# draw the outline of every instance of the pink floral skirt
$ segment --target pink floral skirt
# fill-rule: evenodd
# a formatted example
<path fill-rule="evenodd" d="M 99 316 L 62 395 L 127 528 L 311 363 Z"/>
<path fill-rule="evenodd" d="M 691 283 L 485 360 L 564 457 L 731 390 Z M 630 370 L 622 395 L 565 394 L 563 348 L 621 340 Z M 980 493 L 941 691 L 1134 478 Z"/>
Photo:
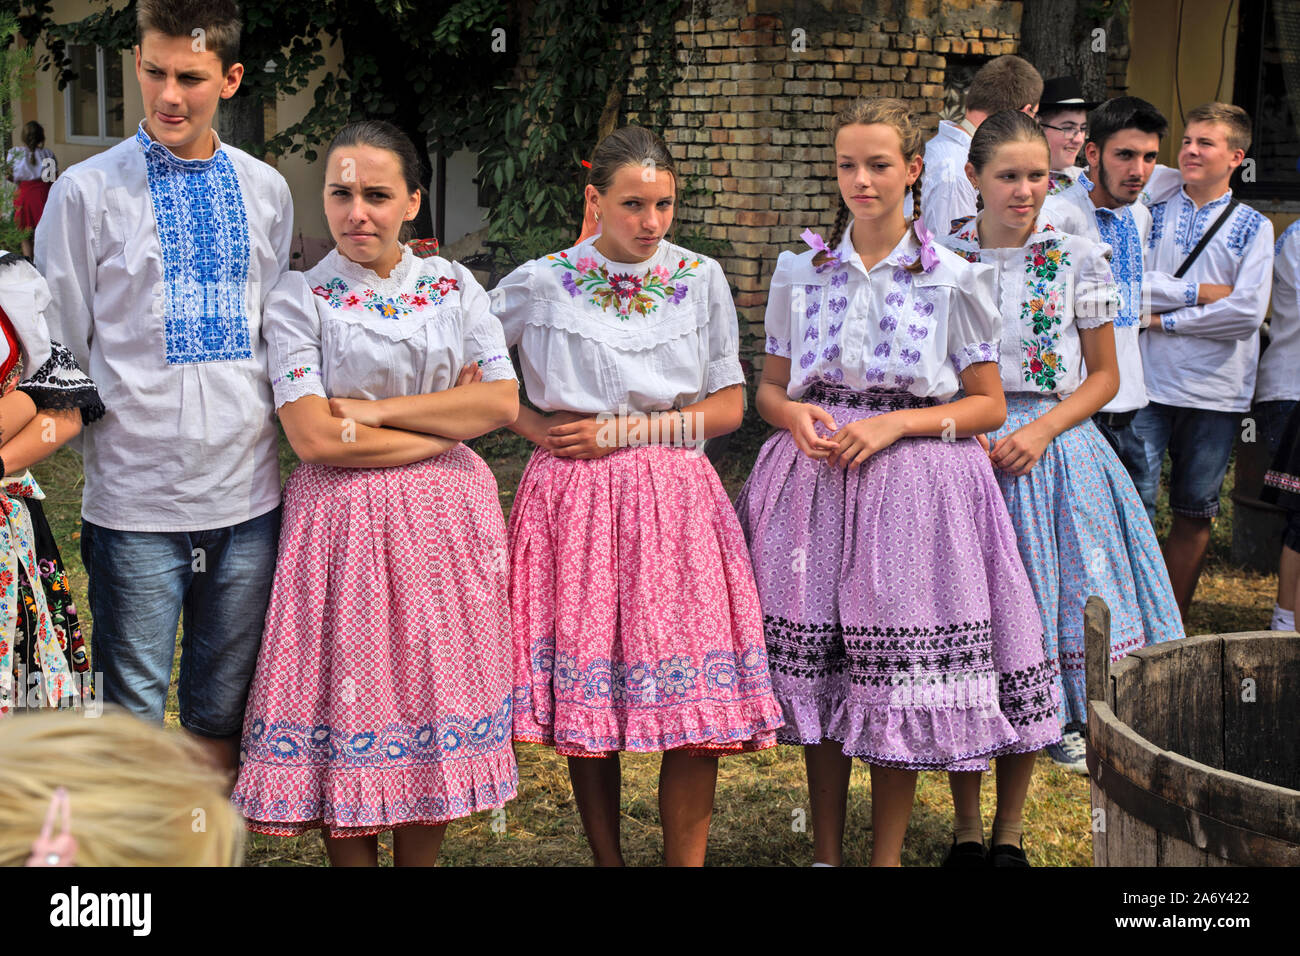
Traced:
<path fill-rule="evenodd" d="M 510 593 L 515 655 L 514 739 L 553 745 L 561 755 L 596 757 L 619 751 L 654 752 L 677 749 L 708 755 L 771 748 L 783 719 L 771 685 L 758 598 L 745 541 L 731 504 L 709 460 L 679 447 L 625 447 L 597 460 L 561 459 L 536 449 L 522 478 L 510 518 Z"/>
<path fill-rule="evenodd" d="M 352 469 L 302 464 L 287 482 L 276 576 L 241 740 L 241 769 L 232 800 L 255 832 L 291 836 L 319 826 L 335 837 L 368 835 L 400 825 L 438 823 L 502 805 L 516 795 L 517 775 L 511 740 L 511 668 L 505 530 L 495 479 L 485 462 L 461 444 L 438 458 L 395 468 Z"/>

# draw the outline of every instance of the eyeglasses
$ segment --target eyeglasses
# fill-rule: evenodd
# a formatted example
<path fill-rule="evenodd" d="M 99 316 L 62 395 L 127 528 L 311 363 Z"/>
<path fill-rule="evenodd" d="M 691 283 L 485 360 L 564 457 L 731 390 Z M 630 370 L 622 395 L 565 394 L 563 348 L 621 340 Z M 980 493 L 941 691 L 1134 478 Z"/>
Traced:
<path fill-rule="evenodd" d="M 1085 125 L 1066 124 L 1061 126 L 1057 126 L 1041 121 L 1039 123 L 1040 127 L 1051 129 L 1061 132 L 1072 138 L 1077 135 L 1086 135 L 1089 128 Z"/>

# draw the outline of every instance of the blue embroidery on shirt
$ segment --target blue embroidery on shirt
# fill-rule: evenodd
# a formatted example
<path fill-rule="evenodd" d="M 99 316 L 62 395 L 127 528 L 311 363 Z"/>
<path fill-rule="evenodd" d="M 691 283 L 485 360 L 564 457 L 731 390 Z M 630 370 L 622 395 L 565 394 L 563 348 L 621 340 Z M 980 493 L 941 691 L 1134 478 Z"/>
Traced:
<path fill-rule="evenodd" d="M 1275 240 L 1274 257 L 1280 256 L 1284 245 L 1291 236 L 1300 231 L 1300 220 L 1296 220 Z"/>
<path fill-rule="evenodd" d="M 1163 202 L 1150 207 L 1150 212 L 1152 216 L 1152 224 L 1148 239 L 1147 245 L 1148 249 L 1154 251 L 1159 240 L 1163 233 L 1163 229 L 1164 219 L 1167 203 Z"/>
<path fill-rule="evenodd" d="M 135 138 L 144 155 L 163 264 L 166 359 L 169 365 L 245 359 L 253 356 L 244 296 L 250 261 L 249 228 L 240 184 L 230 157 L 220 149 L 208 160 L 181 160 L 146 135 L 142 125 Z"/>
<path fill-rule="evenodd" d="M 1231 191 L 1218 199 L 1205 204 L 1198 210 L 1184 192 L 1177 197 L 1180 204 L 1175 243 L 1177 248 L 1185 255 L 1189 254 L 1210 224 L 1216 219 L 1222 209 L 1231 199 Z"/>
<path fill-rule="evenodd" d="M 1138 324 L 1140 316 L 1142 270 L 1141 240 L 1130 208 L 1124 207 L 1117 211 L 1104 208 L 1096 209 L 1096 219 L 1101 238 L 1112 247 L 1111 269 L 1120 293 L 1120 307 L 1114 322 L 1115 327 L 1128 327 Z"/>
<path fill-rule="evenodd" d="M 1243 257 L 1246 249 L 1253 241 L 1265 217 L 1255 210 L 1244 207 L 1238 207 L 1237 213 L 1234 217 L 1227 240 L 1228 247 L 1237 257 Z"/>
<path fill-rule="evenodd" d="M 1184 290 L 1184 295 L 1185 305 L 1189 306 L 1193 306 L 1197 304 L 1197 299 L 1199 291 L 1199 284 L 1189 280 Z"/>

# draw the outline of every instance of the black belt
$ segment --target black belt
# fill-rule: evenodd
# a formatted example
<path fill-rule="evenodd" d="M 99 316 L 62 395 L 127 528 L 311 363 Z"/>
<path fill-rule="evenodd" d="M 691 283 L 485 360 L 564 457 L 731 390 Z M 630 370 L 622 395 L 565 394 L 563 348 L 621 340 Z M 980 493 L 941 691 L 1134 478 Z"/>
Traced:
<path fill-rule="evenodd" d="M 1107 427 L 1112 428 L 1122 428 L 1128 426 L 1132 421 L 1136 414 L 1137 409 L 1125 412 L 1111 413 L 1097 412 L 1093 417 L 1094 421 Z"/>

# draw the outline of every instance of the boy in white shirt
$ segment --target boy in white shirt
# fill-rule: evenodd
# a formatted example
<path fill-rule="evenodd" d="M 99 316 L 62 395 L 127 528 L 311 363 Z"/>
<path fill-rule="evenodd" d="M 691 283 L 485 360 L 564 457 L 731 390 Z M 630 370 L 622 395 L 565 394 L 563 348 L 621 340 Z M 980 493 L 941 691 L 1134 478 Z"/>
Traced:
<path fill-rule="evenodd" d="M 1145 245 L 1151 229 L 1151 216 L 1145 205 L 1136 201 L 1154 170 L 1161 140 L 1168 130 L 1168 122 L 1154 105 L 1135 97 L 1118 97 L 1100 105 L 1087 116 L 1088 139 L 1084 148 L 1088 166 L 1077 174 L 1074 183 L 1044 203 L 1048 220 L 1061 231 L 1079 233 L 1111 247 L 1110 265 L 1121 295 L 1121 308 L 1113 326 L 1121 381 L 1117 395 L 1092 418 L 1140 489 L 1146 481 L 1148 469 L 1144 445 L 1133 430 L 1132 421 L 1147 400 L 1138 335 L 1149 319 L 1142 313 L 1142 285 Z"/>
<path fill-rule="evenodd" d="M 288 264 L 292 227 L 292 202 L 284 179 L 266 164 L 219 141 L 211 126 L 219 102 L 235 94 L 244 70 L 238 59 L 240 12 L 233 0 L 139 0 L 136 69 L 143 93 L 145 118 L 132 138 L 69 169 L 55 184 L 35 240 L 36 261 L 53 294 L 49 325 L 99 383 L 107 415 L 85 438 L 82 547 L 93 617 L 92 656 L 103 698 L 145 719 L 163 720 L 179 622 L 184 625 L 178 696 L 181 724 L 198 737 L 214 764 L 234 772 L 248 688 L 258 652 L 277 551 L 280 495 L 276 429 L 261 333 L 262 302 Z"/>
<path fill-rule="evenodd" d="M 1028 61 L 1013 55 L 1002 55 L 984 64 L 975 74 L 966 95 L 965 118 L 958 124 L 940 120 L 938 132 L 926 143 L 922 181 L 921 209 L 923 222 L 936 237 L 949 235 L 953 221 L 976 215 L 976 193 L 965 172 L 972 135 L 984 119 L 999 111 L 1013 109 L 1035 115 L 1043 88 L 1043 78 Z M 905 215 L 911 216 L 911 208 L 905 208 Z"/>
<path fill-rule="evenodd" d="M 1189 111 L 1178 160 L 1183 186 L 1151 207 L 1152 227 L 1147 246 L 1143 291 L 1155 316 L 1141 341 L 1149 404 L 1138 412 L 1132 425 L 1146 447 L 1149 471 L 1139 491 L 1153 519 L 1162 462 L 1168 448 L 1172 465 L 1170 495 L 1173 524 L 1163 551 L 1176 598 L 1185 620 L 1209 545 L 1211 521 L 1218 512 L 1220 490 L 1242 415 L 1249 410 L 1255 384 L 1260 330 L 1271 290 L 1273 228 L 1261 213 L 1234 200 L 1229 185 L 1232 173 L 1243 161 L 1251 140 L 1251 123 L 1244 110 L 1228 104 L 1210 103 Z"/>

